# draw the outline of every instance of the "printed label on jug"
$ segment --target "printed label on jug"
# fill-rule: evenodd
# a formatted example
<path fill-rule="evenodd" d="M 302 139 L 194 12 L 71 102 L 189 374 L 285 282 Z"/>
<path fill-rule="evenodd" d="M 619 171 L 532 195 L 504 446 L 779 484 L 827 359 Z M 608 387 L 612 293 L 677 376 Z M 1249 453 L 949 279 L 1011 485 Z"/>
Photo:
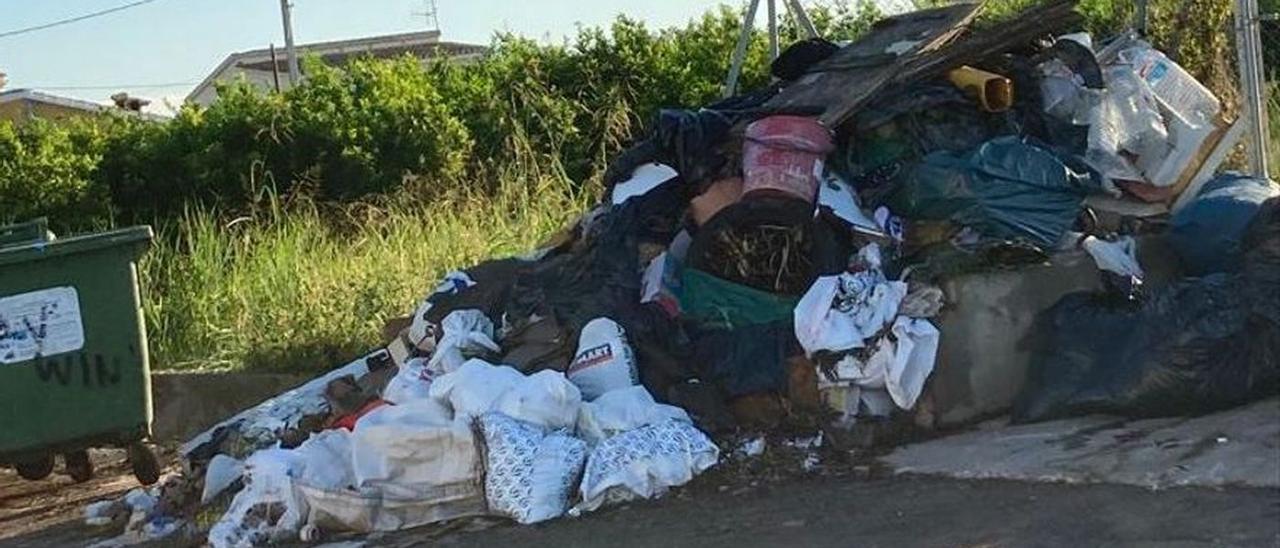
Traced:
<path fill-rule="evenodd" d="M 0 365 L 27 361 L 38 357 L 55 355 L 78 350 L 84 346 L 84 333 L 76 288 L 67 286 L 46 289 L 0 298 Z"/>
<path fill-rule="evenodd" d="M 614 357 L 610 343 L 606 343 L 583 351 L 575 358 L 568 371 L 572 373 L 611 361 Z"/>

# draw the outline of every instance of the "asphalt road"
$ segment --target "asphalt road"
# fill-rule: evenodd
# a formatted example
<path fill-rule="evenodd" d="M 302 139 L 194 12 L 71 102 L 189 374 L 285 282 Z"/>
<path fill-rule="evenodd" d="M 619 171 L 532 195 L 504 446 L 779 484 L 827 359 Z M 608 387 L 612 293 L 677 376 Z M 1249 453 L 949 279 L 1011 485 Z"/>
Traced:
<path fill-rule="evenodd" d="M 564 519 L 534 527 L 498 527 L 476 532 L 456 533 L 432 539 L 434 544 L 449 546 L 505 546 L 566 548 L 575 546 L 648 547 L 852 546 L 869 547 L 1012 547 L 1147 546 L 1173 547 L 1228 546 L 1280 546 L 1280 490 L 1179 488 L 1155 492 L 1131 486 L 1027 483 L 1007 481 L 968 481 L 919 477 L 861 480 L 826 477 L 787 481 L 746 490 L 695 490 L 655 502 L 638 503 L 577 519 Z M 412 532 L 383 539 L 389 545 L 411 545 L 427 539 Z"/>
<path fill-rule="evenodd" d="M 861 547 L 1010 547 L 1151 546 L 1169 547 L 1280 546 L 1280 489 L 1228 488 L 1223 489 L 1179 488 L 1157 491 L 1120 485 L 1075 485 L 988 480 L 977 481 L 911 476 L 868 478 L 850 474 L 735 481 L 728 475 L 709 474 L 659 500 L 638 502 L 577 518 L 566 518 L 535 526 L 517 526 L 495 520 L 449 524 L 384 535 L 331 538 L 341 546 L 505 546 L 563 548 L 579 546 L 648 547 L 856 546 Z M 80 507 L 93 498 L 86 487 L 100 495 L 117 494 L 130 487 L 125 470 L 104 466 L 102 484 L 74 485 L 63 479 L 46 485 L 12 484 L 2 501 L 10 508 L 0 532 L 0 547 L 82 546 L 102 538 L 104 531 L 89 529 L 79 523 Z M 169 538 L 152 546 L 200 546 L 200 540 L 184 542 Z"/>

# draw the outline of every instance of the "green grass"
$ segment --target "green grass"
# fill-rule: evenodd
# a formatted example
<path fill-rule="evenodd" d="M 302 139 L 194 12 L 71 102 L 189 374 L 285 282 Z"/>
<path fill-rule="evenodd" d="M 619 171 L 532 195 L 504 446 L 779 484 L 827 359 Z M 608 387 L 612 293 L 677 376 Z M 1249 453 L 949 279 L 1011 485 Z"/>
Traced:
<path fill-rule="evenodd" d="M 1269 161 L 1268 170 L 1271 178 L 1280 182 L 1280 78 L 1273 78 L 1269 85 L 1267 106 L 1268 114 L 1269 139 L 1267 156 Z"/>
<path fill-rule="evenodd" d="M 408 314 L 443 273 L 488 259 L 529 250 L 586 208 L 597 187 L 575 190 L 565 178 L 546 172 L 529 177 L 501 176 L 498 193 L 487 199 L 465 191 L 432 198 L 430 206 L 411 194 L 368 203 L 324 207 L 304 201 L 286 204 L 269 196 L 255 213 L 228 221 L 213 211 L 192 211 L 169 227 L 161 227 L 157 244 L 141 263 L 145 310 L 153 366 L 159 369 L 243 368 L 280 371 L 324 370 L 363 354 L 378 344 L 383 321 Z"/>

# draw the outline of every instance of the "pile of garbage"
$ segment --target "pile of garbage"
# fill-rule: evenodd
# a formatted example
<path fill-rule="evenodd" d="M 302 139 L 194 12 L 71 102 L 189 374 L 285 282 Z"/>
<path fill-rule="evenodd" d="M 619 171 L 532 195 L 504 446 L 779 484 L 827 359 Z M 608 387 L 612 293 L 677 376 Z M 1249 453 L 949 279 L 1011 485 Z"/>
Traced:
<path fill-rule="evenodd" d="M 662 110 L 650 134 L 612 162 L 600 204 L 528 255 L 491 260 L 446 275 L 407 319 L 389 324 L 387 347 L 229 419 L 182 446 L 184 470 L 157 490 L 90 508 L 92 520 L 133 513 L 123 539 L 153 537 L 193 528 L 198 516 L 217 509 L 207 539 L 213 546 L 246 546 L 344 531 L 389 531 L 473 516 L 502 516 L 526 525 L 664 493 L 716 465 L 728 436 L 804 423 L 835 431 L 909 416 L 929 386 L 943 334 L 934 320 L 949 306 L 940 282 L 952 277 L 1043 264 L 1049 255 L 1083 248 L 1108 282 L 1103 294 L 1069 295 L 1045 314 L 1039 360 L 1014 415 L 1023 421 L 1102 411 L 1130 414 L 1183 413 L 1233 405 L 1276 389 L 1280 340 L 1280 204 L 1273 182 L 1224 176 L 1207 183 L 1197 174 L 1223 128 L 1219 99 L 1170 59 L 1130 33 L 1100 42 L 1082 33 L 1054 36 L 1077 24 L 1070 2 L 1051 2 L 991 29 L 971 28 L 978 6 L 958 5 L 887 18 L 850 45 L 809 39 L 785 51 L 774 64 L 775 84 L 695 110 Z M 1147 288 L 1136 252 L 1139 238 L 1166 233 L 1194 277 L 1157 290 Z M 1196 193 L 1186 208 L 1141 218 L 1096 211 L 1089 200 L 1169 206 L 1184 192 Z M 758 454 L 764 445 L 758 437 L 737 453 Z"/>

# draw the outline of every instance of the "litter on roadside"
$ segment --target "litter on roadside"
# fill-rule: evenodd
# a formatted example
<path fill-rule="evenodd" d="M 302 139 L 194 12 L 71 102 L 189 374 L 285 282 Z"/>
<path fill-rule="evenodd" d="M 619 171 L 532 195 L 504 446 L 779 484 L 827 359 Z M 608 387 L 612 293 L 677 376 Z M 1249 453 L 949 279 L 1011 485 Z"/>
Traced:
<path fill-rule="evenodd" d="M 211 506 L 225 509 L 207 537 L 212 546 L 246 546 L 342 531 L 386 531 L 475 516 L 501 516 L 527 525 L 630 500 L 659 497 L 718 464 L 722 455 L 747 459 L 774 451 L 758 430 L 784 424 L 823 424 L 813 435 L 782 444 L 807 451 L 805 468 L 827 466 L 817 451 L 840 443 L 822 432 L 905 420 L 930 411 L 930 388 L 947 368 L 947 319 L 956 312 L 949 280 L 1044 265 L 1049 256 L 1075 253 L 1089 258 L 1110 291 L 1068 295 L 1044 312 L 1034 369 L 1013 414 L 1023 421 L 1102 411 L 1146 415 L 1219 408 L 1275 391 L 1280 380 L 1280 201 L 1274 182 L 1226 176 L 1209 182 L 1173 219 L 1167 237 L 1189 277 L 1154 288 L 1140 252 L 1151 238 L 1165 239 L 1169 216 L 1112 223 L 1086 204 L 1090 195 L 1171 205 L 1186 188 L 1223 127 L 1219 100 L 1163 54 L 1131 35 L 1096 37 L 1074 31 L 1069 1 L 1041 5 L 995 29 L 970 28 L 977 6 L 956 5 L 897 16 L 843 48 L 810 43 L 782 57 L 787 78 L 777 86 L 695 110 L 663 110 L 650 133 L 611 164 L 599 204 L 534 253 L 461 268 L 433 286 L 383 352 L 379 350 L 231 418 L 182 446 L 185 476 L 199 479 L 168 508 Z M 124 513 L 124 506 L 94 505 L 89 519 Z"/>

